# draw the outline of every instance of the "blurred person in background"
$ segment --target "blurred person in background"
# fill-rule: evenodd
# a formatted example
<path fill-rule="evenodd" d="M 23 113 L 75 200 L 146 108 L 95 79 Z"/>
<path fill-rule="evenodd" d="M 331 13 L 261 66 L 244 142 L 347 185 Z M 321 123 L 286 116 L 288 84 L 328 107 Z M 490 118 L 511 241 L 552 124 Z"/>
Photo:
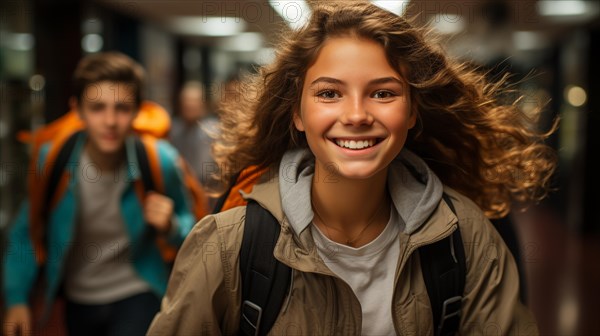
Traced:
<path fill-rule="evenodd" d="M 173 119 L 170 135 L 170 139 L 172 143 L 191 166 L 201 184 L 206 187 L 213 187 L 216 180 L 212 174 L 217 171 L 215 162 L 211 153 L 211 147 L 214 135 L 218 128 L 218 120 L 214 114 L 209 111 L 203 86 L 200 82 L 194 81 L 189 81 L 184 84 L 180 92 L 179 99 L 179 112 Z"/>
<path fill-rule="evenodd" d="M 156 312 L 165 291 L 170 270 L 170 261 L 163 259 L 169 249 L 173 252 L 182 242 L 196 220 L 192 212 L 193 204 L 185 188 L 178 152 L 165 141 L 132 134 L 132 125 L 138 115 L 142 98 L 144 72 L 141 66 L 122 53 L 110 52 L 87 56 L 78 64 L 73 77 L 74 91 L 69 105 L 77 112 L 83 123 L 83 131 L 62 132 L 39 150 L 39 155 L 31 158 L 38 166 L 47 168 L 30 180 L 29 199 L 24 202 L 8 234 L 8 248 L 2 261 L 4 279 L 3 284 L 6 312 L 3 331 L 5 335 L 28 335 L 32 329 L 30 297 L 39 275 L 42 280 L 46 317 L 56 299 L 63 296 L 66 300 L 66 324 L 69 335 L 143 335 Z M 146 148 L 147 161 L 159 170 L 152 170 L 154 181 L 164 187 L 164 195 L 146 188 L 139 151 L 140 144 Z M 44 191 L 53 190 L 47 176 L 58 160 L 67 147 L 69 167 L 62 170 L 55 191 L 48 196 Z"/>

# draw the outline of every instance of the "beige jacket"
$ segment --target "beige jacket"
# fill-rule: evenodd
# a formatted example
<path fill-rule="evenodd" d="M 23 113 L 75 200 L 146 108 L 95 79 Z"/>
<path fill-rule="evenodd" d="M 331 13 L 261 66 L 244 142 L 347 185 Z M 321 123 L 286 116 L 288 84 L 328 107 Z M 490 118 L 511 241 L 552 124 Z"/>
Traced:
<path fill-rule="evenodd" d="M 245 207 L 239 207 L 216 215 L 206 217 L 196 225 L 184 243 L 177 257 L 160 313 L 155 318 L 147 335 L 232 335 L 237 333 L 240 315 L 241 297 L 241 283 L 238 258 L 243 234 Z M 277 177 L 257 185 L 247 198 L 255 200 L 269 211 L 281 222 L 282 230 L 273 255 L 292 269 L 291 293 L 286 300 L 270 334 L 275 335 L 358 335 L 361 331 L 361 307 L 351 288 L 329 270 L 318 254 L 310 230 L 305 230 L 298 236 L 294 234 L 282 210 Z M 446 187 L 445 192 L 451 197 L 457 212 L 465 249 L 467 269 L 465 290 L 462 306 L 461 335 L 538 335 L 537 325 L 531 313 L 518 300 L 518 276 L 515 261 L 500 237 L 476 205 L 465 197 Z M 457 226 L 457 218 L 444 202 L 440 202 L 430 219 L 411 235 L 399 233 L 400 257 L 396 271 L 392 310 L 393 322 L 398 335 L 433 335 L 432 317 L 428 295 L 421 273 L 417 249 L 421 246 L 437 241 L 451 234 Z"/>

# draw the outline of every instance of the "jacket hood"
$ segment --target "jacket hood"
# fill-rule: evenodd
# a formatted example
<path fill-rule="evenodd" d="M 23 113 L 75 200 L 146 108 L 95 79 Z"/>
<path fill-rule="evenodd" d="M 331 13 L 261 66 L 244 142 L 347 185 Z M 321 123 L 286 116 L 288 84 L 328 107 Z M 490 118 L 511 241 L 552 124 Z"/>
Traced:
<path fill-rule="evenodd" d="M 397 158 L 393 160 L 388 171 L 388 188 L 391 198 L 400 220 L 400 229 L 406 234 L 410 234 L 416 231 L 427 219 L 437 207 L 442 197 L 443 186 L 440 180 L 422 159 L 407 149 L 403 149 Z M 286 152 L 281 160 L 278 177 L 282 208 L 291 226 L 297 235 L 309 226 L 313 219 L 313 214 L 310 197 L 312 180 L 314 173 L 314 155 L 307 149 L 299 149 Z"/>

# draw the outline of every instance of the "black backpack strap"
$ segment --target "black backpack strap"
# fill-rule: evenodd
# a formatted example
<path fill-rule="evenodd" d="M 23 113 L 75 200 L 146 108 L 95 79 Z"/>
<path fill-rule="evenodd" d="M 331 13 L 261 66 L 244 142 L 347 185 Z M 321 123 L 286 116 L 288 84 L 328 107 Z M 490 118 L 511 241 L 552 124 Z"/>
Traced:
<path fill-rule="evenodd" d="M 45 191 L 45 199 L 43 211 L 44 218 L 46 218 L 49 213 L 49 208 L 59 183 L 60 179 L 63 174 L 69 159 L 73 151 L 79 136 L 83 131 L 79 131 L 72 134 L 65 142 L 60 149 L 54 162 L 50 163 L 52 166 L 47 184 L 47 187 Z"/>
<path fill-rule="evenodd" d="M 136 157 L 137 159 L 142 181 L 144 186 L 145 191 L 156 191 L 156 187 L 153 179 L 147 152 L 145 147 L 140 138 L 135 135 L 134 140 Z"/>
<path fill-rule="evenodd" d="M 280 311 L 287 293 L 291 279 L 291 269 L 277 260 L 273 255 L 273 251 L 280 233 L 280 224 L 268 211 L 260 206 L 257 202 L 250 200 L 247 205 L 243 238 L 240 254 L 240 266 L 242 281 L 242 298 L 241 315 L 239 331 L 240 335 L 266 335 L 272 327 Z"/>
<path fill-rule="evenodd" d="M 137 135 L 134 138 L 134 145 L 136 158 L 138 162 L 138 167 L 140 171 L 141 178 L 145 192 L 152 191 L 156 191 L 156 185 L 153 178 L 148 156 L 146 149 L 141 139 Z M 157 234 L 156 229 L 152 226 L 146 225 L 145 233 L 146 235 L 145 239 L 152 241 L 156 238 Z M 170 263 L 168 267 L 172 267 L 172 263 Z"/>
<path fill-rule="evenodd" d="M 449 236 L 437 242 L 419 248 L 419 252 L 423 277 L 426 285 L 431 305 L 434 325 L 434 334 L 438 336 L 453 335 L 457 333 L 460 324 L 462 300 L 465 285 L 466 271 L 465 254 L 459 224 L 455 231 Z M 449 197 L 444 193 L 442 198 L 456 215 L 455 209 Z"/>

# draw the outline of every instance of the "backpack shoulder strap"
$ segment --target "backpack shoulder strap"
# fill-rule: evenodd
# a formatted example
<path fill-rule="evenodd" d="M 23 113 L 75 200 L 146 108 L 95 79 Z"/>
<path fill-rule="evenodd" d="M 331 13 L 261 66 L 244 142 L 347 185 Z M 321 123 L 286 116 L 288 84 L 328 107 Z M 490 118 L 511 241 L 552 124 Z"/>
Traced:
<path fill-rule="evenodd" d="M 82 131 L 78 131 L 69 136 L 69 138 L 64 142 L 59 150 L 53 163 L 49 163 L 52 167 L 48 179 L 44 197 L 44 207 L 43 211 L 44 217 L 48 215 L 50 206 L 55 195 L 58 185 L 66 167 L 69 159 L 75 147 L 79 135 Z"/>
<path fill-rule="evenodd" d="M 157 163 L 158 157 L 152 157 L 153 153 L 149 153 L 156 147 L 151 147 L 157 145 L 156 141 L 147 140 L 146 143 L 138 136 L 134 137 L 135 153 L 138 164 L 140 170 L 141 180 L 143 187 L 143 192 L 154 191 L 163 193 L 162 187 L 162 180 L 156 181 L 160 176 L 160 165 Z M 164 261 L 171 267 L 177 253 L 177 249 L 169 244 L 164 236 L 158 235 L 155 229 L 151 226 L 147 226 L 147 238 L 151 241 L 155 241 Z M 143 195 L 139 196 L 141 201 L 143 201 Z"/>
<path fill-rule="evenodd" d="M 249 201 L 247 205 L 243 238 L 240 254 L 240 265 L 242 281 L 242 302 L 239 332 L 243 335 L 266 335 L 272 327 L 278 315 L 287 293 L 291 279 L 291 269 L 277 260 L 273 255 L 273 251 L 280 233 L 280 224 L 269 212 L 254 201 Z"/>
<path fill-rule="evenodd" d="M 423 277 L 425 282 L 431 305 L 434 325 L 434 332 L 436 336 L 456 334 L 459 328 L 461 314 L 462 298 L 465 286 L 466 272 L 465 252 L 460 231 L 460 224 L 455 231 L 449 236 L 437 242 L 419 248 L 419 253 Z M 452 211 L 457 214 L 449 196 L 444 193 L 443 198 Z"/>
<path fill-rule="evenodd" d="M 143 185 L 145 191 L 156 191 L 156 186 L 153 177 L 150 163 L 146 149 L 144 144 L 139 136 L 135 136 L 134 139 L 136 157 L 137 159 Z"/>
<path fill-rule="evenodd" d="M 35 251 L 37 264 L 42 264 L 46 259 L 47 254 L 46 237 L 46 225 L 55 199 L 59 190 L 64 191 L 67 183 L 65 172 L 69 159 L 76 145 L 80 131 L 70 134 L 65 134 L 65 137 L 58 137 L 51 145 L 50 150 L 45 160 L 43 169 L 44 172 L 48 171 L 48 174 L 35 174 L 35 178 L 28 179 L 28 196 L 30 204 L 29 214 L 30 218 L 30 236 Z M 37 169 L 39 156 L 39 152 L 36 152 L 31 162 L 33 169 Z"/>

